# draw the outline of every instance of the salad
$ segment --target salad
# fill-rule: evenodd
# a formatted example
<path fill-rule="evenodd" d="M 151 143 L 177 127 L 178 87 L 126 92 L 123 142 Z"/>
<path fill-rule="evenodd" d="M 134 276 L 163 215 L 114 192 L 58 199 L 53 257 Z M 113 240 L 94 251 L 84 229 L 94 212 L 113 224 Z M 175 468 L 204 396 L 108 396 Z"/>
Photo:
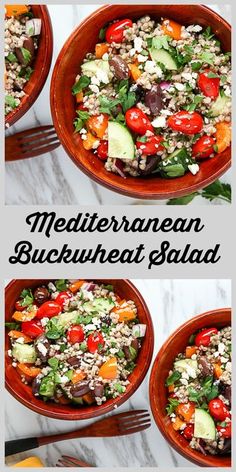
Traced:
<path fill-rule="evenodd" d="M 21 100 L 25 95 L 24 88 L 33 73 L 32 67 L 38 45 L 38 40 L 41 30 L 41 19 L 34 18 L 30 6 L 26 5 L 5 5 L 5 43 L 4 47 L 5 65 L 5 116 L 19 106 Z"/>
<path fill-rule="evenodd" d="M 219 330 L 214 327 L 204 329 L 191 336 L 185 351 L 177 356 L 165 384 L 168 390 L 168 398 L 167 413 L 171 420 L 174 430 L 179 432 L 189 443 L 190 447 L 199 451 L 203 454 L 229 454 L 231 450 L 231 386 L 232 382 L 231 375 L 231 327 L 227 326 Z"/>
<path fill-rule="evenodd" d="M 128 175 L 135 177 L 156 174 L 164 178 L 173 178 L 181 176 L 190 171 L 194 175 L 198 173 L 200 164 L 203 160 L 214 157 L 220 159 L 219 155 L 229 147 L 231 139 L 230 109 L 231 105 L 231 80 L 230 53 L 222 51 L 220 42 L 212 32 L 210 27 L 204 28 L 195 24 L 188 26 L 181 25 L 170 19 L 153 20 L 148 15 L 133 22 L 130 18 L 119 20 L 104 26 L 100 31 L 95 50 L 88 53 L 84 59 L 72 89 L 75 98 L 76 116 L 74 123 L 75 132 L 80 134 L 83 147 L 87 150 L 92 150 L 97 157 L 103 161 L 106 170 L 124 177 Z"/>
<path fill-rule="evenodd" d="M 114 290 L 112 285 L 104 285 L 82 280 L 55 280 L 45 285 L 39 286 L 33 290 L 25 287 L 16 303 L 11 322 L 6 324 L 9 329 L 8 335 L 11 341 L 11 348 L 8 353 L 12 360 L 12 365 L 20 375 L 23 383 L 29 384 L 34 395 L 44 400 L 49 400 L 62 404 L 72 404 L 76 406 L 95 404 L 100 405 L 110 399 L 115 399 L 124 393 L 129 383 L 129 375 L 134 370 L 138 354 L 147 326 L 139 323 L 137 309 L 133 301 L 121 299 Z"/>

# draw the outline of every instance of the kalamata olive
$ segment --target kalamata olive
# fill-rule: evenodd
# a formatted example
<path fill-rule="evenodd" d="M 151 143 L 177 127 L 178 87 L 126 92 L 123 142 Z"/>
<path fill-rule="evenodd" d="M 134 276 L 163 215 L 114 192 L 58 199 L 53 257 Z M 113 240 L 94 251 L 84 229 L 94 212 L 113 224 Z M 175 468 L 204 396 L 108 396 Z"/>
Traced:
<path fill-rule="evenodd" d="M 87 380 L 83 380 L 79 382 L 78 382 L 72 386 L 71 386 L 70 390 L 70 394 L 75 398 L 80 397 L 90 392 L 89 381 Z"/>
<path fill-rule="evenodd" d="M 139 167 L 139 174 L 142 176 L 147 176 L 151 174 L 157 167 L 161 159 L 160 156 L 148 156 L 146 160 L 146 165 L 145 169 L 140 169 Z"/>
<path fill-rule="evenodd" d="M 224 440 L 224 444 L 222 449 L 218 449 L 217 452 L 217 453 L 221 455 L 226 454 L 230 454 L 231 450 L 231 439 L 229 438 Z"/>
<path fill-rule="evenodd" d="M 201 373 L 203 377 L 205 377 L 213 375 L 213 365 L 203 356 L 199 358 L 198 364 L 201 370 Z"/>
<path fill-rule="evenodd" d="M 96 383 L 98 384 L 95 384 L 94 389 L 94 396 L 97 397 L 103 397 L 104 393 L 104 385 L 100 383 Z"/>
<path fill-rule="evenodd" d="M 139 342 L 137 338 L 134 338 L 131 343 L 132 348 L 136 350 L 138 353 L 139 347 Z"/>
<path fill-rule="evenodd" d="M 111 322 L 111 319 L 109 315 L 105 315 L 100 318 L 102 323 L 106 324 L 106 325 L 110 326 Z"/>
<path fill-rule="evenodd" d="M 38 336 L 35 341 L 35 349 L 37 353 L 38 356 L 42 362 L 46 362 L 49 356 L 50 345 L 50 341 L 48 340 L 44 334 L 43 334 L 39 336 Z"/>
<path fill-rule="evenodd" d="M 109 60 L 109 64 L 111 68 L 111 70 L 115 76 L 117 78 L 121 80 L 126 79 L 129 77 L 129 68 L 127 64 L 122 58 L 122 57 L 118 55 L 114 55 L 113 58 Z"/>
<path fill-rule="evenodd" d="M 34 42 L 32 38 L 33 37 L 28 37 L 24 39 L 23 46 L 22 48 L 17 48 L 15 49 L 15 53 L 19 62 L 23 65 L 29 65 L 32 61 L 34 57 L 34 50 L 35 52 Z M 25 49 L 29 54 L 25 53 L 24 52 Z M 23 52 L 22 50 L 23 48 Z"/>
<path fill-rule="evenodd" d="M 153 84 L 151 88 L 145 95 L 145 104 L 150 110 L 153 115 L 157 115 L 163 107 L 163 98 L 162 91 L 159 85 L 160 84 Z"/>
<path fill-rule="evenodd" d="M 135 359 L 137 355 L 139 347 L 138 341 L 136 338 L 131 342 L 131 346 L 124 346 L 123 349 L 125 356 L 125 358 L 129 361 L 131 361 Z M 136 351 L 136 355 L 135 353 Z"/>
<path fill-rule="evenodd" d="M 143 86 L 138 85 L 134 88 L 133 92 L 134 90 L 136 97 L 136 103 L 144 100 L 145 92 L 145 90 L 141 87 Z"/>
<path fill-rule="evenodd" d="M 221 382 L 220 382 L 219 386 L 220 392 L 225 398 L 227 400 L 228 400 L 231 405 L 231 387 L 230 385 L 226 385 Z"/>
<path fill-rule="evenodd" d="M 68 358 L 66 362 L 71 366 L 76 367 L 80 367 L 81 363 L 81 359 L 80 358 L 76 356 L 71 356 L 73 357 Z"/>
<path fill-rule="evenodd" d="M 36 376 L 33 380 L 31 387 L 32 385 L 32 391 L 33 395 L 37 395 L 39 393 L 40 383 L 41 385 L 41 380 L 37 377 Z"/>
<path fill-rule="evenodd" d="M 40 305 L 49 300 L 50 296 L 50 294 L 47 288 L 45 287 L 39 287 L 35 289 L 33 294 L 35 302 Z"/>

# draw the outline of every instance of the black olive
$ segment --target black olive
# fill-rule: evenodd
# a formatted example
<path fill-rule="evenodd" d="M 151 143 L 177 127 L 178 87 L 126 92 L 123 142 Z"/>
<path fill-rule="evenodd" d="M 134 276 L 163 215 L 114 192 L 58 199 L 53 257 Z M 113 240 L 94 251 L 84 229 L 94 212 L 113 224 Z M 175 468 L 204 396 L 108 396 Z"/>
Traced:
<path fill-rule="evenodd" d="M 70 394 L 74 397 L 76 398 L 85 395 L 90 392 L 89 381 L 85 380 L 78 382 L 72 386 L 71 386 L 70 390 Z"/>
<path fill-rule="evenodd" d="M 146 160 L 146 165 L 145 169 L 140 169 L 139 167 L 139 174 L 142 176 L 147 176 L 151 174 L 154 170 L 156 170 L 158 165 L 161 160 L 161 157 L 156 155 L 154 156 L 148 156 Z"/>
<path fill-rule="evenodd" d="M 35 341 L 35 349 L 37 353 L 38 356 L 42 362 L 46 362 L 48 360 L 50 347 L 50 341 L 48 340 L 44 334 L 43 334 L 39 336 L 38 336 Z"/>
<path fill-rule="evenodd" d="M 30 37 L 29 37 L 24 40 L 22 48 L 15 48 L 15 53 L 20 64 L 27 66 L 33 61 L 35 48 L 33 39 Z M 25 54 L 24 51 L 25 49 L 28 53 Z"/>
<path fill-rule="evenodd" d="M 129 68 L 127 64 L 122 58 L 122 57 L 118 55 L 114 55 L 112 59 L 109 60 L 109 64 L 111 68 L 111 71 L 114 73 L 115 77 L 119 79 L 120 80 L 128 79 L 129 75 Z"/>
<path fill-rule="evenodd" d="M 35 302 L 40 305 L 49 300 L 50 296 L 50 294 L 47 288 L 42 286 L 35 289 L 33 294 Z"/>
<path fill-rule="evenodd" d="M 80 367 L 81 363 L 81 359 L 80 358 L 76 356 L 73 356 L 69 358 L 66 361 L 69 365 L 78 368 L 76 367 Z"/>
<path fill-rule="evenodd" d="M 207 358 L 203 356 L 201 357 L 200 357 L 198 362 L 201 372 L 201 373 L 203 377 L 212 376 L 213 374 L 213 365 L 206 359 Z"/>
<path fill-rule="evenodd" d="M 98 384 L 95 384 L 94 389 L 94 396 L 97 397 L 103 397 L 104 393 L 104 385 L 100 383 L 96 383 Z"/>
<path fill-rule="evenodd" d="M 150 110 L 153 115 L 157 115 L 163 107 L 163 102 L 162 91 L 159 84 L 153 84 L 151 88 L 145 95 L 145 104 Z"/>

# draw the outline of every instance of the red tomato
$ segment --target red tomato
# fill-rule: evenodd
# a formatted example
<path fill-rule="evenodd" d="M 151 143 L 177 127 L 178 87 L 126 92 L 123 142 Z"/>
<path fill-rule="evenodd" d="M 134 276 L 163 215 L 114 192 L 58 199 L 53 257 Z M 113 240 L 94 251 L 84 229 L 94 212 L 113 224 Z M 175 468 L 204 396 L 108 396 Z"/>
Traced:
<path fill-rule="evenodd" d="M 214 148 L 215 140 L 212 136 L 204 135 L 198 139 L 193 145 L 192 150 L 192 155 L 197 159 L 203 159 L 209 157 L 213 152 L 214 154 Z"/>
<path fill-rule="evenodd" d="M 48 301 L 46 302 L 45 302 L 39 307 L 37 311 L 36 318 L 40 318 L 39 319 L 46 317 L 50 318 L 57 315 L 61 312 L 61 305 L 53 301 Z"/>
<path fill-rule="evenodd" d="M 75 325 L 67 331 L 67 340 L 72 344 L 79 343 L 83 341 L 84 339 L 84 334 L 83 327 L 80 325 Z"/>
<path fill-rule="evenodd" d="M 215 99 L 218 97 L 220 88 L 220 78 L 216 77 L 209 77 L 209 74 L 213 71 L 207 70 L 199 74 L 198 81 L 198 86 L 203 94 L 207 97 L 209 97 L 213 99 Z"/>
<path fill-rule="evenodd" d="M 98 157 L 102 160 L 106 160 L 108 156 L 108 141 L 103 140 L 100 144 L 97 149 L 97 153 Z"/>
<path fill-rule="evenodd" d="M 192 424 L 188 424 L 190 425 L 187 425 L 183 431 L 183 435 L 189 442 L 193 438 L 194 430 L 194 425 Z"/>
<path fill-rule="evenodd" d="M 182 110 L 176 113 L 168 118 L 168 126 L 173 130 L 187 135 L 191 135 L 199 133 L 202 130 L 203 126 L 203 119 L 201 115 L 199 113 L 195 112 L 190 112 Z"/>
<path fill-rule="evenodd" d="M 143 155 L 151 155 L 155 154 L 160 151 L 164 150 L 164 146 L 161 144 L 164 140 L 165 139 L 161 136 L 157 135 L 153 135 L 153 136 L 148 137 L 146 142 L 137 141 L 136 144 L 137 149 L 139 149 Z"/>
<path fill-rule="evenodd" d="M 72 296 L 73 295 L 69 292 L 67 291 L 63 291 L 59 293 L 55 300 L 55 304 L 56 303 L 62 307 L 64 306 L 65 302 L 71 298 Z"/>
<path fill-rule="evenodd" d="M 231 438 L 231 422 L 230 422 L 225 425 L 227 426 L 223 426 L 217 425 L 217 427 L 216 427 L 218 432 L 220 432 L 223 437 L 229 439 L 227 438 Z"/>
<path fill-rule="evenodd" d="M 95 331 L 89 335 L 87 343 L 88 349 L 90 353 L 94 353 L 99 350 L 101 349 L 98 349 L 102 346 L 104 346 L 105 342 L 103 337 L 101 333 L 97 331 Z"/>
<path fill-rule="evenodd" d="M 145 135 L 146 131 L 148 131 L 148 130 L 153 132 L 154 129 L 149 119 L 145 113 L 137 107 L 133 107 L 128 110 L 125 115 L 126 123 L 129 128 L 136 133 L 140 135 Z"/>
<path fill-rule="evenodd" d="M 21 304 L 21 300 L 17 300 L 19 301 L 16 301 L 15 305 L 15 309 L 18 311 L 22 311 L 27 307 L 23 307 Z"/>
<path fill-rule="evenodd" d="M 217 334 L 218 332 L 219 331 L 215 328 L 208 328 L 201 331 L 196 335 L 195 340 L 195 345 L 199 347 L 200 346 L 208 346 L 210 343 L 210 339 L 213 334 Z"/>
<path fill-rule="evenodd" d="M 44 333 L 45 330 L 44 329 L 39 321 L 32 320 L 30 321 L 22 322 L 21 327 L 22 332 L 26 335 L 32 338 L 35 338 Z"/>
<path fill-rule="evenodd" d="M 210 415 L 217 421 L 223 421 L 228 417 L 230 417 L 230 413 L 227 408 L 223 402 L 220 398 L 216 398 L 212 400 L 211 400 L 208 405 Z"/>
<path fill-rule="evenodd" d="M 82 103 L 77 106 L 77 110 L 84 111 L 88 111 L 88 109 L 89 108 L 85 107 L 86 106 Z"/>
<path fill-rule="evenodd" d="M 124 30 L 130 27 L 132 27 L 133 23 L 130 19 L 124 19 L 122 20 L 114 23 L 109 26 L 106 31 L 106 40 L 109 44 L 113 42 L 118 43 L 122 42 L 124 34 Z"/>

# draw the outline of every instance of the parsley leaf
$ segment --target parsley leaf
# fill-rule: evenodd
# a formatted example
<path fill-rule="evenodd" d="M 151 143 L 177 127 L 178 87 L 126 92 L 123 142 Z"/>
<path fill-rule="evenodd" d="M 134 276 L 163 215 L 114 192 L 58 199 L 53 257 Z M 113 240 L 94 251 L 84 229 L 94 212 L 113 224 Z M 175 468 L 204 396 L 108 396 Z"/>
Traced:
<path fill-rule="evenodd" d="M 174 414 L 174 412 L 176 408 L 180 403 L 179 401 L 173 398 L 169 398 L 168 401 L 169 402 L 166 408 L 167 414 L 169 417 L 173 412 Z"/>
<path fill-rule="evenodd" d="M 114 107 L 116 107 L 119 103 L 120 105 L 120 100 L 118 99 L 109 99 L 108 97 L 104 96 L 99 96 L 100 107 L 100 111 L 101 113 L 105 113 L 111 115 L 111 113 Z"/>
<path fill-rule="evenodd" d="M 166 386 L 168 386 L 172 385 L 181 378 L 181 373 L 177 371 L 174 371 L 171 375 L 170 374 L 166 380 Z"/>
<path fill-rule="evenodd" d="M 166 35 L 160 35 L 162 36 L 157 36 L 152 38 L 152 48 L 158 49 L 163 49 L 168 50 L 169 48 L 169 41 L 171 40 L 170 36 Z"/>
<path fill-rule="evenodd" d="M 78 132 L 84 127 L 85 123 L 89 117 L 90 116 L 88 112 L 80 110 L 77 110 L 76 112 L 78 116 L 77 117 L 74 121 L 75 132 Z"/>
<path fill-rule="evenodd" d="M 6 327 L 11 330 L 18 330 L 20 326 L 20 324 L 12 322 L 5 322 L 5 327 Z"/>
<path fill-rule="evenodd" d="M 99 38 L 100 40 L 104 40 L 106 35 L 106 29 L 108 28 L 101 28 L 99 32 Z"/>
<path fill-rule="evenodd" d="M 9 106 L 14 109 L 15 107 L 16 109 L 17 105 L 15 98 L 10 95 L 6 95 L 5 98 L 5 104 Z"/>
<path fill-rule="evenodd" d="M 168 205 L 186 205 L 190 203 L 198 194 L 197 192 L 193 193 L 192 194 L 177 198 L 174 198 L 168 201 L 167 204 Z"/>
<path fill-rule="evenodd" d="M 214 32 L 213 34 L 210 26 L 208 26 L 205 30 L 204 32 L 203 30 L 202 37 L 203 35 L 204 39 L 209 40 L 213 38 L 214 38 Z"/>
<path fill-rule="evenodd" d="M 23 289 L 20 295 L 20 303 L 22 307 L 26 307 L 32 305 L 34 301 L 34 298 L 31 289 Z"/>
<path fill-rule="evenodd" d="M 130 92 L 128 88 L 129 86 L 128 81 L 124 81 L 126 82 L 119 88 L 118 96 L 123 109 L 123 111 L 124 113 L 136 103 L 136 96 L 135 92 Z"/>
<path fill-rule="evenodd" d="M 57 291 L 61 292 L 59 291 L 65 291 L 67 288 L 67 281 L 64 279 L 60 279 L 55 281 L 55 286 L 57 290 Z"/>
<path fill-rule="evenodd" d="M 218 199 L 228 202 L 226 203 L 231 203 L 231 188 L 230 184 L 219 182 L 221 181 L 217 180 L 202 190 L 183 197 L 176 198 L 168 200 L 167 205 L 184 205 L 189 203 L 197 196 L 201 196 L 209 200 L 209 201 L 213 201 L 214 199 Z"/>
<path fill-rule="evenodd" d="M 210 52 L 205 51 L 201 53 L 198 57 L 202 62 L 206 64 L 213 65 L 214 63 L 214 54 Z"/>
<path fill-rule="evenodd" d="M 197 71 L 201 68 L 202 64 L 201 62 L 197 61 L 191 63 L 191 67 L 193 71 Z"/>
<path fill-rule="evenodd" d="M 194 96 L 193 102 L 191 104 L 187 105 L 184 107 L 183 107 L 185 110 L 190 111 L 190 112 L 195 110 L 199 103 L 200 104 L 202 102 L 203 98 L 203 96 L 199 95 L 195 95 L 197 96 Z"/>
<path fill-rule="evenodd" d="M 72 94 L 75 95 L 82 91 L 85 88 L 90 84 L 91 80 L 90 78 L 85 75 L 82 75 L 77 82 L 73 85 L 72 90 Z"/>
<path fill-rule="evenodd" d="M 19 77 L 23 77 L 27 80 L 29 80 L 33 72 L 33 69 L 29 66 L 22 68 L 19 73 Z"/>

